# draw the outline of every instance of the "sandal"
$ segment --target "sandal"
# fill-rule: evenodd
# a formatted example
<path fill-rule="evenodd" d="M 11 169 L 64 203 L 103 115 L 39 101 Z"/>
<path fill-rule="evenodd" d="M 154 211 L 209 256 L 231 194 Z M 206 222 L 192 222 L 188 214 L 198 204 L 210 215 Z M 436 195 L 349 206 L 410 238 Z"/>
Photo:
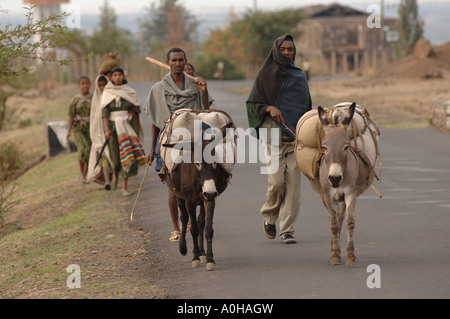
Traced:
<path fill-rule="evenodd" d="M 178 231 L 174 231 L 172 232 L 171 233 L 171 237 L 169 239 L 170 242 L 176 242 L 180 241 L 180 232 Z"/>

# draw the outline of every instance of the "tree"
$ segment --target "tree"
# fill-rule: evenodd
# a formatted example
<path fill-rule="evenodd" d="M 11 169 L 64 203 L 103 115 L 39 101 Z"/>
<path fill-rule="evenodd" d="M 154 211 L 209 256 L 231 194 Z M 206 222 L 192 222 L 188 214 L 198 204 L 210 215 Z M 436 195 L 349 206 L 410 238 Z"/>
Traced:
<path fill-rule="evenodd" d="M 176 46 L 182 47 L 188 53 L 195 44 L 197 33 L 198 22 L 194 16 L 190 14 L 184 6 L 178 3 L 180 0 L 160 0 L 158 7 L 155 2 L 145 8 L 145 13 L 144 18 L 139 20 L 141 32 L 141 49 L 143 54 L 153 53 L 165 50 L 169 47 Z"/>
<path fill-rule="evenodd" d="M 302 9 L 285 9 L 278 11 L 271 12 L 255 11 L 248 11 L 244 16 L 242 20 L 236 24 L 237 32 L 246 35 L 245 45 L 246 55 L 248 56 L 252 56 L 251 60 L 254 60 L 256 64 L 261 64 L 271 49 L 275 39 L 284 34 L 292 34 L 296 39 L 295 29 L 302 18 Z"/>
<path fill-rule="evenodd" d="M 223 56 L 204 55 L 197 58 L 195 64 L 196 73 L 203 78 L 208 79 L 217 79 L 219 75 L 218 72 L 218 64 L 221 63 L 224 65 L 223 80 L 238 80 L 245 79 L 245 74 L 239 69 L 232 63 Z"/>
<path fill-rule="evenodd" d="M 240 20 L 231 13 L 230 23 L 223 29 L 211 30 L 205 42 L 202 47 L 202 54 L 217 57 L 221 56 L 228 61 L 232 61 L 239 69 L 244 71 L 249 76 L 253 76 L 264 61 L 272 46 L 275 39 L 284 34 L 291 34 L 296 38 L 299 36 L 295 30 L 303 17 L 302 9 L 286 9 L 278 11 L 268 12 L 257 10 L 248 10 Z"/>
<path fill-rule="evenodd" d="M 420 18 L 418 14 L 418 7 L 417 0 L 401 0 L 398 10 L 399 17 L 398 21 L 401 38 L 401 42 L 403 47 L 408 51 L 412 50 L 416 42 L 423 36 L 424 26 L 424 22 Z"/>
<path fill-rule="evenodd" d="M 59 47 L 63 46 L 71 41 L 71 32 L 64 24 L 64 18 L 67 16 L 63 13 L 51 16 L 34 22 L 32 17 L 33 15 L 33 6 L 27 8 L 26 21 L 25 25 L 18 25 L 14 27 L 10 24 L 3 26 L 0 23 L 0 132 L 3 127 L 6 111 L 6 102 L 9 97 L 22 86 L 24 77 L 30 74 L 31 68 L 26 66 L 18 67 L 16 62 L 20 59 L 30 59 L 35 61 L 48 62 L 59 62 L 60 65 L 65 65 L 74 60 L 66 59 L 56 61 L 55 56 L 51 55 L 41 54 L 47 49 Z M 40 35 L 39 40 L 34 41 L 35 35 Z M 6 11 L 0 9 L 0 14 L 6 14 Z"/>
<path fill-rule="evenodd" d="M 101 13 L 98 28 L 95 29 L 89 40 L 91 49 L 96 54 L 103 55 L 112 51 L 117 51 L 121 54 L 126 54 L 134 52 L 136 48 L 136 42 L 131 32 L 117 26 L 117 16 L 114 9 L 109 4 L 107 0 L 104 0 L 103 6 L 100 7 Z"/>
<path fill-rule="evenodd" d="M 94 53 L 90 50 L 89 37 L 84 30 L 76 28 L 67 30 L 67 35 L 63 35 L 70 37 L 70 42 L 65 42 L 59 45 L 59 48 L 66 50 L 72 54 L 72 55 L 78 59 L 82 59 L 93 54 Z"/>

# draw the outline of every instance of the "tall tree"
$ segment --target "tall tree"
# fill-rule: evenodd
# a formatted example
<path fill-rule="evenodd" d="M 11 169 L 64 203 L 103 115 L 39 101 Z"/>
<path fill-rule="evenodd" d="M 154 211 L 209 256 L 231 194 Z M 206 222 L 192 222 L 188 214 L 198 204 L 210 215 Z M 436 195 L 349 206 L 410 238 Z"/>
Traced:
<path fill-rule="evenodd" d="M 155 2 L 146 7 L 144 18 L 139 20 L 141 30 L 141 48 L 143 55 L 154 52 L 165 51 L 168 47 L 175 46 L 179 46 L 188 51 L 191 48 L 186 48 L 186 44 L 195 44 L 197 33 L 198 22 L 194 16 L 190 14 L 188 10 L 181 4 L 179 0 L 159 0 L 158 4 Z"/>
<path fill-rule="evenodd" d="M 420 18 L 418 12 L 418 7 L 417 0 L 401 0 L 398 10 L 399 17 L 398 21 L 401 37 L 402 46 L 408 51 L 412 50 L 416 42 L 423 36 L 424 26 L 424 22 Z"/>
<path fill-rule="evenodd" d="M 130 31 L 121 28 L 117 26 L 117 16 L 114 9 L 109 4 L 107 0 L 105 0 L 101 8 L 100 6 L 101 13 L 98 28 L 95 29 L 90 39 L 90 46 L 92 51 L 97 54 L 102 55 L 112 51 L 117 51 L 121 54 L 127 54 L 135 51 L 136 43 Z"/>

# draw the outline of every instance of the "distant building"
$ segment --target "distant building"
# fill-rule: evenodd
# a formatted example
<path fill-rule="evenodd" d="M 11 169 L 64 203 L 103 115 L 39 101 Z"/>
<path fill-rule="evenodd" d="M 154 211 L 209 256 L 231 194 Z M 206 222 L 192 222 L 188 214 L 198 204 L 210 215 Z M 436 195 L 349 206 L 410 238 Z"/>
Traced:
<path fill-rule="evenodd" d="M 315 75 L 360 74 L 369 73 L 396 58 L 394 45 L 398 39 L 398 32 L 396 32 L 396 19 L 390 18 L 384 18 L 381 22 L 381 28 L 369 28 L 370 24 L 376 20 L 368 17 L 372 14 L 335 3 L 328 5 L 313 5 L 302 8 L 307 18 L 298 25 L 298 29 L 301 33 L 300 39 L 296 41 L 298 51 L 303 61 L 307 61 L 310 66 L 310 72 Z"/>

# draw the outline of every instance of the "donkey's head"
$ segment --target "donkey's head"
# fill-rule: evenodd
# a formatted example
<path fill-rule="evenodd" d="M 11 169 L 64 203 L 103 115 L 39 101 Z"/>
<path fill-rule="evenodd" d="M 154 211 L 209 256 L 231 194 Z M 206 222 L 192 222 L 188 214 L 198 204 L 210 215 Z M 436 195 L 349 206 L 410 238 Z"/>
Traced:
<path fill-rule="evenodd" d="M 213 134 L 209 140 L 202 139 L 202 161 L 200 162 L 194 160 L 197 180 L 202 187 L 202 195 L 206 201 L 210 201 L 219 195 L 219 191 L 217 190 L 218 184 L 227 178 L 227 174 L 213 158 L 215 158 L 215 146 L 223 140 L 226 136 L 228 128 L 234 127 L 234 124 L 230 122 L 220 129 L 221 130 L 216 129 L 216 134 Z"/>
<path fill-rule="evenodd" d="M 328 170 L 327 175 L 328 181 L 333 188 L 337 188 L 342 184 L 344 177 L 344 172 L 347 165 L 347 160 L 348 152 L 350 149 L 350 140 L 347 134 L 347 129 L 351 122 L 355 111 L 356 104 L 352 103 L 343 119 L 335 117 L 330 120 L 325 110 L 319 105 L 318 110 L 319 118 L 323 126 L 324 132 L 325 133 L 321 145 L 323 152 L 323 159 L 325 166 Z"/>

